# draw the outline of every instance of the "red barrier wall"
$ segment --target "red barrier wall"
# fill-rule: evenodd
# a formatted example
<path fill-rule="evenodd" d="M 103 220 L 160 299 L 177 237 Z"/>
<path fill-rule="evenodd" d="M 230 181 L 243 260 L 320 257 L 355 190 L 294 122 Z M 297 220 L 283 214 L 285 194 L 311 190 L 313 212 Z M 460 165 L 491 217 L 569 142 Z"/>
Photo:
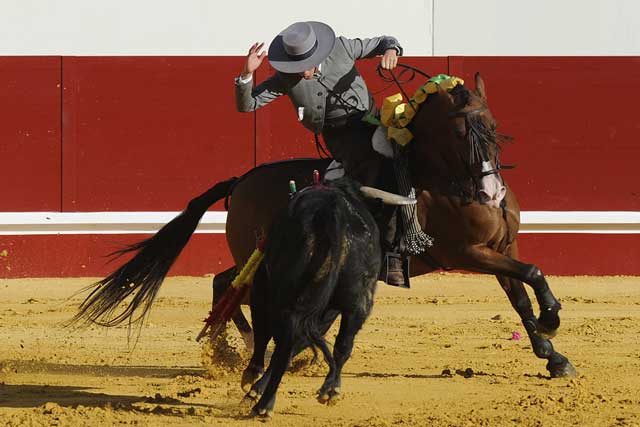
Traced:
<path fill-rule="evenodd" d="M 234 106 L 233 79 L 242 67 L 241 57 L 9 57 L 0 59 L 0 110 L 5 118 L 0 129 L 0 163 L 4 197 L 0 199 L 0 211 L 154 211 L 183 209 L 186 202 L 218 181 L 242 173 L 256 164 L 293 157 L 317 156 L 312 134 L 299 125 L 290 102 L 284 98 L 255 113 L 237 113 Z M 516 137 L 515 143 L 504 148 L 502 162 L 517 164 L 517 169 L 503 173 L 518 195 L 522 210 L 640 210 L 639 172 L 636 164 L 640 151 L 634 137 L 639 126 L 634 107 L 640 88 L 640 57 L 432 57 L 401 59 L 431 74 L 447 73 L 460 76 L 473 88 L 473 72 L 480 71 L 485 79 L 490 105 L 502 132 Z M 0 236 L 0 253 L 6 249 L 9 256 L 0 256 L 0 277 L 101 275 L 106 272 L 101 255 L 112 251 L 116 245 L 149 236 Z M 633 256 L 640 242 L 640 235 L 524 234 L 520 236 L 522 257 L 539 265 L 545 272 L 555 274 L 640 274 L 640 264 Z M 196 235 L 171 274 L 203 274 L 222 270 L 232 263 L 221 235 Z M 380 80 L 374 72 L 379 60 L 361 60 L 358 65 L 378 102 L 398 89 Z M 266 65 L 257 72 L 257 82 L 267 77 L 271 71 Z M 410 95 L 422 81 L 420 77 L 406 87 Z"/>
<path fill-rule="evenodd" d="M 149 235 L 45 235 L 41 236 L 27 235 L 25 236 L 0 236 L 0 251 L 6 251 L 6 255 L 0 256 L 0 278 L 31 277 L 105 277 L 129 258 L 123 257 L 110 263 L 107 255 L 127 245 L 149 238 Z M 202 275 L 220 272 L 232 266 L 233 262 L 228 252 L 224 234 L 194 234 L 171 270 L 171 275 Z"/>
<path fill-rule="evenodd" d="M 64 95 L 63 170 L 63 211 L 135 211 L 182 210 L 189 199 L 202 192 L 216 182 L 244 172 L 255 165 L 253 117 L 234 112 L 233 79 L 243 64 L 238 57 L 115 57 L 64 57 L 63 62 Z"/>
<path fill-rule="evenodd" d="M 61 138 L 61 90 L 60 86 L 61 68 L 61 57 L 0 57 L 0 110 L 2 117 L 0 128 L 0 175 L 2 179 L 2 197 L 0 197 L 0 211 L 26 211 L 45 210 L 58 211 L 61 207 Z"/>

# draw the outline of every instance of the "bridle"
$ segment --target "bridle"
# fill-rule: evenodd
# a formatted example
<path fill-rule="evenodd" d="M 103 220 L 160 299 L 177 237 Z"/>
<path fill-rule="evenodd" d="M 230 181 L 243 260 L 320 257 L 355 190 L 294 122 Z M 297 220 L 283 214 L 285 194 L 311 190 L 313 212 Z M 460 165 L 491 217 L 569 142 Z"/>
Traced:
<path fill-rule="evenodd" d="M 483 133 L 481 128 L 482 124 L 478 125 L 479 121 L 473 119 L 488 109 L 486 105 L 472 110 L 451 112 L 448 116 L 450 119 L 464 117 L 467 131 L 465 137 L 469 144 L 469 155 L 468 162 L 464 162 L 468 167 L 468 172 L 473 181 L 492 175 L 497 175 L 502 182 L 503 180 L 499 172 L 504 169 L 511 169 L 516 166 L 510 165 L 501 165 L 499 155 L 500 150 L 495 139 L 496 134 L 490 137 L 486 136 L 486 131 Z M 397 76 L 392 70 L 384 70 L 379 63 L 376 70 L 379 76 L 383 81 L 391 83 L 380 91 L 384 91 L 393 84 L 398 87 L 405 99 L 410 99 L 402 85 L 411 81 L 419 74 L 430 80 L 430 75 L 414 67 L 403 64 L 397 64 L 397 67 L 403 68 Z M 471 171 L 471 166 L 477 164 L 482 164 L 482 162 L 490 162 L 488 150 L 487 151 L 488 144 L 495 144 L 496 148 L 493 160 L 494 168 L 476 173 Z M 407 103 L 412 108 L 416 109 L 412 103 Z M 385 75 L 387 72 L 390 76 Z"/>
<path fill-rule="evenodd" d="M 465 122 L 467 133 L 465 137 L 469 143 L 469 159 L 468 164 L 471 165 L 490 161 L 487 148 L 489 144 L 495 144 L 497 148 L 493 160 L 494 168 L 486 171 L 482 171 L 478 174 L 474 174 L 474 177 L 481 178 L 491 175 L 498 175 L 502 181 L 500 174 L 500 170 L 505 169 L 512 169 L 516 166 L 510 165 L 501 165 L 499 155 L 500 150 L 495 139 L 483 134 L 476 123 L 472 118 L 478 116 L 489 108 L 485 106 L 468 111 L 459 111 L 450 113 L 448 118 L 457 118 L 461 117 L 465 118 Z"/>

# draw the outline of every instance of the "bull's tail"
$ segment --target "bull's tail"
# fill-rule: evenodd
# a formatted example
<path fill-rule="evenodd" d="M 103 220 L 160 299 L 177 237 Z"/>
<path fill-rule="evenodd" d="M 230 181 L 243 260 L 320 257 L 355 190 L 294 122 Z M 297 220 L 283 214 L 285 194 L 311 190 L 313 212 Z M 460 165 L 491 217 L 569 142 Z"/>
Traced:
<path fill-rule="evenodd" d="M 127 320 L 132 323 L 144 320 L 166 275 L 193 233 L 205 212 L 212 204 L 228 195 L 237 180 L 237 177 L 218 183 L 202 194 L 189 202 L 187 209 L 160 229 L 153 237 L 112 253 L 111 256 L 117 257 L 132 252 L 136 252 L 134 257 L 104 279 L 84 289 L 92 291 L 81 304 L 71 323 L 94 323 L 104 326 L 115 326 Z M 133 300 L 120 311 L 118 309 L 121 303 L 131 295 Z M 139 308 L 141 313 L 134 317 Z"/>
<path fill-rule="evenodd" d="M 303 338 L 314 348 L 320 348 L 326 356 L 326 344 L 322 319 L 337 285 L 340 269 L 341 251 L 346 249 L 342 246 L 345 228 L 340 210 L 335 204 L 340 203 L 339 196 L 334 192 L 319 191 L 316 196 L 311 190 L 299 200 L 295 209 L 305 210 L 307 213 L 293 212 L 294 217 L 285 224 L 272 228 L 273 235 L 269 236 L 265 250 L 265 261 L 269 277 L 271 298 L 277 313 L 290 318 L 296 335 Z"/>

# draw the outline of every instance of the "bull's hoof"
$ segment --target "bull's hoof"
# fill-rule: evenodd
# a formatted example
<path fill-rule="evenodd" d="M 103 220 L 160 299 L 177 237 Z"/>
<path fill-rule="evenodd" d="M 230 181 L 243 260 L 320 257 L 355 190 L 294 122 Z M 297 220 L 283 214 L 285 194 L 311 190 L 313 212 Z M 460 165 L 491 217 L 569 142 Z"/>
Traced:
<path fill-rule="evenodd" d="M 273 415 L 273 410 L 271 410 L 264 408 L 259 409 L 254 407 L 251 412 L 249 416 L 252 418 L 257 418 L 266 421 L 272 419 Z"/>
<path fill-rule="evenodd" d="M 250 404 L 254 404 L 259 400 L 261 396 L 257 391 L 252 389 L 245 395 L 241 402 L 243 405 Z"/>
<path fill-rule="evenodd" d="M 323 389 L 318 392 L 317 400 L 319 403 L 331 406 L 335 405 L 340 399 L 342 397 L 341 392 L 339 387 L 332 387 L 325 390 Z"/>
<path fill-rule="evenodd" d="M 263 375 L 264 371 L 262 368 L 260 368 L 249 366 L 244 371 L 241 380 L 241 384 L 242 390 L 246 392 L 250 390 L 251 386 Z"/>
<path fill-rule="evenodd" d="M 547 369 L 550 373 L 551 378 L 571 378 L 577 376 L 577 371 L 569 361 L 565 359 L 565 360 L 560 363 L 556 364 L 547 363 Z"/>

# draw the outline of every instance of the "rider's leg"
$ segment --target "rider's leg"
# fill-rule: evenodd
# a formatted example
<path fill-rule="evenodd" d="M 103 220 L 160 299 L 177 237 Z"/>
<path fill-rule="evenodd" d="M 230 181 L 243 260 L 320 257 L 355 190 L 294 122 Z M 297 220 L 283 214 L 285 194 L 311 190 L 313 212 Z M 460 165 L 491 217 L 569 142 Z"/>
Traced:
<path fill-rule="evenodd" d="M 403 269 L 403 265 L 405 250 L 403 243 L 403 230 L 400 221 L 400 207 L 394 206 L 383 205 L 376 211 L 377 215 L 375 215 L 381 234 L 382 253 L 383 257 L 379 279 L 391 285 L 398 286 L 405 286 L 405 282 Z M 378 180 L 377 187 L 383 190 L 393 193 L 398 193 L 398 186 L 391 159 L 383 159 L 383 164 Z"/>
<path fill-rule="evenodd" d="M 323 135 L 327 146 L 333 157 L 342 163 L 346 174 L 362 184 L 379 188 L 396 194 L 398 189 L 392 162 L 373 150 L 371 139 L 377 127 L 364 123 L 353 126 L 330 129 L 326 129 Z M 400 256 L 401 250 L 397 243 L 402 242 L 401 234 L 402 230 L 398 225 L 397 209 L 393 207 L 386 207 L 374 210 L 381 233 L 383 255 L 392 254 L 399 254 L 395 256 L 384 256 L 380 279 L 391 285 L 404 286 L 403 261 Z"/>

